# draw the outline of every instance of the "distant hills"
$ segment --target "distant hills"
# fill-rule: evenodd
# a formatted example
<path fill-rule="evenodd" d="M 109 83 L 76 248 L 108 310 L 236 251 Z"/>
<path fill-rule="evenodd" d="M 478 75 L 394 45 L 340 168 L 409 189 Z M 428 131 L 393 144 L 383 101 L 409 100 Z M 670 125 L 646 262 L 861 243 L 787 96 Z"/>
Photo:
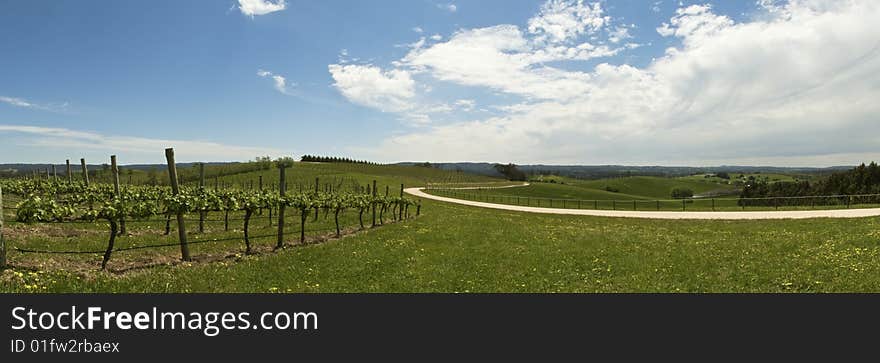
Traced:
<path fill-rule="evenodd" d="M 657 176 L 672 177 L 706 173 L 726 172 L 731 173 L 755 173 L 806 174 L 826 174 L 838 171 L 851 169 L 855 166 L 838 166 L 823 168 L 797 167 L 793 168 L 765 166 L 724 166 L 702 167 L 654 166 L 595 165 L 518 165 L 519 169 L 527 174 L 557 175 L 583 179 L 597 179 L 613 177 L 638 176 Z M 494 163 L 458 162 L 454 163 L 431 163 L 430 167 L 453 171 L 459 171 L 473 174 L 497 177 L 503 176 L 494 168 Z M 35 170 L 45 173 L 46 168 L 51 168 L 51 164 L 0 164 L 0 175 L 27 175 Z M 120 168 L 146 171 L 155 168 L 161 171 L 166 168 L 165 164 L 134 164 L 124 165 Z M 422 166 L 426 163 L 402 162 L 393 165 Z M 88 164 L 89 170 L 102 170 L 103 164 Z M 224 165 L 241 164 L 233 162 L 214 162 L 205 165 Z M 198 163 L 178 163 L 178 168 L 188 168 Z M 55 164 L 59 174 L 64 174 L 65 164 Z M 78 161 L 71 165 L 72 171 L 78 173 L 80 169 Z"/>
<path fill-rule="evenodd" d="M 802 174 L 827 174 L 836 171 L 851 169 L 855 166 L 838 166 L 822 168 L 799 167 L 795 168 L 762 166 L 725 166 L 703 167 L 651 166 L 597 165 L 542 165 L 518 165 L 519 169 L 527 174 L 558 175 L 582 179 L 597 179 L 615 177 L 638 176 L 657 176 L 672 177 L 706 173 L 726 172 L 731 173 L 759 173 Z M 461 162 L 459 163 L 431 163 L 431 167 L 447 170 L 458 171 L 488 176 L 501 177 L 493 163 L 481 163 Z M 404 162 L 397 165 L 422 165 L 425 163 Z"/>

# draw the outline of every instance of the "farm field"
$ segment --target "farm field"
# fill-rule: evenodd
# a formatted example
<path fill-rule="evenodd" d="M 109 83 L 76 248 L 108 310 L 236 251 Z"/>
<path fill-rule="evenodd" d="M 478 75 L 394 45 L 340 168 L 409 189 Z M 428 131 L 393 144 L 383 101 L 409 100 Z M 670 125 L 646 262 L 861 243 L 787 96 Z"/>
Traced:
<path fill-rule="evenodd" d="M 513 188 L 496 188 L 490 187 L 479 189 L 455 190 L 455 186 L 446 187 L 440 186 L 429 188 L 427 192 L 441 196 L 484 202 L 537 207 L 580 209 L 663 211 L 755 211 L 872 208 L 880 207 L 877 196 L 854 196 L 850 198 L 825 197 L 767 198 L 757 198 L 743 202 L 739 199 L 737 187 L 726 183 L 725 179 L 694 176 L 670 178 L 644 176 L 590 180 L 581 180 L 557 176 L 538 176 L 530 179 L 530 185 Z M 671 198 L 672 189 L 688 189 L 695 193 L 695 198 L 683 199 Z M 786 178 L 794 180 L 803 176 L 789 176 L 774 173 L 774 179 L 782 180 Z"/>
<path fill-rule="evenodd" d="M 254 255 L 245 254 L 241 234 L 242 213 L 230 212 L 227 232 L 224 212 L 208 213 L 205 233 L 190 232 L 192 262 L 180 262 L 174 222 L 169 236 L 164 234 L 165 220 L 161 217 L 129 222 L 129 236 L 121 237 L 107 271 L 100 271 L 100 254 L 50 254 L 22 253 L 15 249 L 100 251 L 106 244 L 107 223 L 43 224 L 7 223 L 5 234 L 14 268 L 2 272 L 0 291 L 7 292 L 787 292 L 880 291 L 877 236 L 880 224 L 876 218 L 767 221 L 661 221 L 579 216 L 540 215 L 484 209 L 422 200 L 421 216 L 394 223 L 388 214 L 381 216 L 386 224 L 374 229 L 360 229 L 357 210 L 347 210 L 339 215 L 344 237 L 336 240 L 333 214 L 321 211 L 316 221 L 309 212 L 305 245 L 298 245 L 299 211 L 287 210 L 289 247 L 273 252 L 275 229 L 266 212 L 251 219 Z M 352 188 L 379 180 L 379 189 L 399 187 L 400 182 L 417 186 L 427 182 L 456 182 L 460 185 L 511 185 L 497 179 L 420 168 L 296 163 L 289 171 L 288 180 L 313 185 L 315 177 L 337 185 L 352 184 Z M 647 196 L 608 192 L 583 185 L 536 183 L 529 187 L 486 190 L 480 193 L 532 193 L 554 197 L 621 198 L 621 194 L 633 201 Z M 223 183 L 247 189 L 262 174 L 265 182 L 277 177 L 277 169 L 224 176 Z M 654 178 L 636 178 L 637 182 L 618 181 L 615 185 L 654 196 L 672 184 L 649 185 Z M 188 214 L 188 230 L 195 231 L 197 215 Z M 13 219 L 14 211 L 6 209 L 6 221 Z M 163 244 L 169 246 L 151 249 L 137 247 Z M 586 185 L 605 185 L 602 180 Z"/>
<path fill-rule="evenodd" d="M 588 180 L 584 180 L 555 176 L 543 176 L 532 179 L 532 186 L 544 185 L 551 189 L 558 188 L 555 186 L 568 186 L 582 189 L 581 193 L 570 193 L 572 197 L 579 195 L 586 197 L 581 199 L 597 199 L 604 200 L 619 199 L 623 200 L 632 199 L 669 199 L 673 189 L 690 189 L 697 195 L 710 192 L 731 193 L 736 192 L 736 187 L 723 182 L 702 177 L 696 178 L 692 176 L 673 178 L 642 176 Z M 541 196 L 547 192 L 541 192 L 535 189 L 534 196 Z M 517 193 L 533 194 L 525 189 Z"/>
<path fill-rule="evenodd" d="M 421 217 L 326 243 L 285 249 L 277 253 L 238 257 L 215 262 L 160 266 L 123 273 L 5 270 L 0 288 L 6 292 L 418 292 L 687 292 L 785 292 L 880 291 L 879 239 L 880 224 L 876 218 L 849 220 L 759 221 L 661 221 L 537 215 L 497 211 L 425 201 Z"/>

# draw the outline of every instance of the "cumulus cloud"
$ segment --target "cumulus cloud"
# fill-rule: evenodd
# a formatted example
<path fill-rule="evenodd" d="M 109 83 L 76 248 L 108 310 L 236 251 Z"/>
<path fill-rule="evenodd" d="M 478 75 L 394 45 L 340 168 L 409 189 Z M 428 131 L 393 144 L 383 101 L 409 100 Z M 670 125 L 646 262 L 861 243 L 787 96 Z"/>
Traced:
<path fill-rule="evenodd" d="M 334 86 L 350 101 L 384 111 L 404 114 L 406 118 L 418 124 L 427 124 L 430 120 L 429 114 L 442 113 L 444 103 L 425 102 L 416 89 L 430 90 L 431 86 L 415 87 L 414 75 L 426 75 L 438 80 L 467 86 L 488 87 L 496 91 L 532 99 L 567 99 L 587 91 L 589 74 L 565 71 L 545 65 L 546 62 L 590 59 L 610 56 L 629 48 L 629 44 L 612 48 L 607 44 L 583 42 L 578 37 L 594 34 L 603 29 L 609 21 L 599 4 L 586 4 L 581 1 L 554 1 L 543 7 L 542 12 L 531 21 L 534 25 L 531 32 L 523 32 L 517 25 L 501 25 L 475 29 L 464 29 L 455 33 L 446 42 L 438 33 L 428 38 L 422 37 L 414 43 L 395 45 L 400 48 L 412 48 L 405 57 L 392 63 L 393 69 L 385 71 L 374 65 L 353 65 L 347 59 L 330 66 L 330 72 L 335 82 Z M 445 106 L 463 111 L 471 109 L 454 105 Z M 563 39 L 557 39 L 555 33 L 562 34 Z"/>
<path fill-rule="evenodd" d="M 254 16 L 263 15 L 279 11 L 286 9 L 286 4 L 285 0 L 238 0 L 240 10 L 242 14 L 253 17 Z"/>
<path fill-rule="evenodd" d="M 550 1 L 540 11 L 526 34 L 514 25 L 461 30 L 446 41 L 411 51 L 399 64 L 407 69 L 429 75 L 441 81 L 523 96 L 523 102 L 499 107 L 504 113 L 486 119 L 434 126 L 387 138 L 374 157 L 388 159 L 403 147 L 412 160 L 471 160 L 566 163 L 632 163 L 687 164 L 775 161 L 792 165 L 802 161 L 843 164 L 865 161 L 846 158 L 880 157 L 877 116 L 880 105 L 880 30 L 875 19 L 880 18 L 880 3 L 870 0 L 796 0 L 774 3 L 766 16 L 739 23 L 705 5 L 684 6 L 656 30 L 663 36 L 679 38 L 680 43 L 645 67 L 599 63 L 590 71 L 566 70 L 539 64 L 546 59 L 589 59 L 589 53 L 579 57 L 575 35 L 598 31 L 598 21 L 571 21 L 569 6 L 585 6 L 595 15 L 592 4 Z M 602 53 L 595 44 L 589 51 Z"/>
<path fill-rule="evenodd" d="M 426 72 L 440 80 L 464 85 L 488 87 L 498 91 L 534 98 L 553 99 L 571 98 L 588 90 L 590 74 L 564 71 L 541 64 L 545 62 L 564 60 L 584 60 L 616 54 L 620 49 L 612 49 L 604 45 L 600 46 L 584 43 L 571 47 L 563 45 L 538 46 L 525 36 L 516 25 L 500 25 L 491 27 L 458 31 L 448 41 L 412 50 L 400 63 L 419 72 Z"/>
<path fill-rule="evenodd" d="M 611 19 L 604 15 L 604 11 L 599 2 L 587 4 L 582 0 L 575 1 L 565 0 L 550 0 L 542 6 L 539 14 L 528 21 L 528 29 L 529 33 L 536 35 L 538 40 L 554 43 L 561 43 L 575 39 L 584 34 L 594 33 L 603 28 Z"/>
<path fill-rule="evenodd" d="M 704 40 L 711 40 L 714 35 L 735 24 L 728 16 L 717 15 L 712 12 L 710 5 L 692 5 L 685 8 L 679 8 L 676 12 L 676 16 L 671 19 L 669 23 L 664 23 L 656 30 L 663 36 L 675 36 L 683 39 L 687 42 L 692 42 Z"/>
<path fill-rule="evenodd" d="M 333 64 L 328 67 L 334 82 L 333 86 L 344 96 L 352 102 L 386 112 L 401 112 L 413 109 L 412 101 L 415 96 L 415 84 L 410 73 L 404 70 L 396 70 L 384 71 L 375 65 L 339 64 Z"/>
<path fill-rule="evenodd" d="M 106 154 L 119 154 L 122 159 L 128 162 L 157 161 L 164 160 L 164 148 L 174 147 L 179 161 L 214 161 L 249 160 L 256 156 L 263 155 L 279 156 L 285 154 L 280 150 L 271 148 L 231 145 L 202 140 L 154 139 L 150 138 L 103 134 L 90 131 L 81 131 L 63 128 L 0 124 L 0 134 L 6 134 L 3 139 L 23 147 L 37 147 L 43 149 L 58 149 L 61 156 L 70 150 L 81 150 L 94 153 L 99 152 Z"/>

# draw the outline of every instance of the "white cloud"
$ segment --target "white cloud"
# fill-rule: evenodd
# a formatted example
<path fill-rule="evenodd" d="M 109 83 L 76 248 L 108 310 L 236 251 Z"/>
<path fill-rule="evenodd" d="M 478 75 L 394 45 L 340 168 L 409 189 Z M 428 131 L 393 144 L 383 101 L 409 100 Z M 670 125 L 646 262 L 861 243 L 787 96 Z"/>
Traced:
<path fill-rule="evenodd" d="M 424 32 L 424 30 L 420 27 L 416 26 L 418 27 L 413 27 L 412 30 L 413 31 L 420 34 Z"/>
<path fill-rule="evenodd" d="M 662 1 L 655 1 L 652 6 L 651 9 L 653 12 L 657 13 L 661 11 L 660 5 L 662 5 Z"/>
<path fill-rule="evenodd" d="M 427 72 L 437 79 L 464 85 L 488 87 L 498 91 L 534 98 L 551 99 L 570 98 L 587 91 L 589 75 L 581 72 L 567 72 L 540 64 L 544 62 L 563 60 L 584 60 L 616 54 L 621 49 L 612 49 L 606 46 L 595 46 L 587 42 L 573 46 L 557 45 L 539 46 L 525 37 L 516 25 L 500 25 L 492 27 L 458 31 L 448 41 L 413 50 L 400 63 L 421 72 Z"/>
<path fill-rule="evenodd" d="M 622 41 L 633 38 L 629 32 L 629 28 L 625 26 L 618 26 L 613 30 L 609 32 L 609 41 L 612 43 L 619 43 Z"/>
<path fill-rule="evenodd" d="M 437 8 L 453 13 L 457 11 L 458 10 L 457 6 L 453 3 L 445 3 L 441 4 L 436 4 Z"/>
<path fill-rule="evenodd" d="M 283 10 L 286 8 L 286 4 L 285 0 L 238 0 L 239 4 L 239 9 L 242 14 L 249 16 L 263 15 Z"/>
<path fill-rule="evenodd" d="M 442 40 L 444 38 L 439 34 L 435 34 L 430 37 L 431 40 L 438 41 Z"/>
<path fill-rule="evenodd" d="M 12 106 L 25 108 L 39 110 L 54 112 L 62 112 L 66 111 L 69 106 L 69 102 L 65 102 L 60 104 L 38 104 L 28 100 L 21 98 L 16 97 L 0 96 L 0 103 L 4 103 L 8 104 Z"/>
<path fill-rule="evenodd" d="M 257 73 L 258 76 L 265 78 L 271 78 L 274 84 L 274 88 L 279 92 L 283 94 L 290 94 L 288 88 L 288 84 L 285 77 L 281 75 L 275 74 L 271 72 L 260 69 Z"/>
<path fill-rule="evenodd" d="M 23 99 L 19 98 L 12 97 L 0 96 L 0 102 L 6 103 L 17 107 L 23 107 L 28 108 L 35 107 L 35 105 Z"/>
<path fill-rule="evenodd" d="M 399 64 L 445 82 L 524 96 L 523 102 L 499 108 L 503 114 L 488 119 L 439 125 L 388 138 L 374 157 L 395 160 L 397 150 L 406 149 L 411 160 L 473 160 L 558 163 L 626 163 L 691 164 L 765 160 L 792 163 L 802 160 L 834 164 L 862 162 L 854 157 L 880 157 L 880 129 L 876 119 L 880 106 L 880 32 L 875 19 L 880 18 L 880 3 L 872 0 L 794 0 L 780 5 L 771 15 L 740 24 L 701 5 L 682 7 L 658 32 L 681 39 L 681 43 L 646 67 L 600 64 L 590 71 L 572 71 L 540 65 L 537 60 L 587 58 L 576 56 L 577 45 L 554 47 L 559 42 L 572 42 L 579 26 L 556 28 L 545 24 L 564 24 L 563 20 L 542 22 L 532 36 L 546 36 L 546 47 L 540 46 L 513 25 L 461 30 L 447 41 L 412 51 Z"/>
<path fill-rule="evenodd" d="M 599 2 L 588 4 L 581 0 L 550 0 L 542 6 L 539 14 L 528 21 L 528 30 L 530 34 L 536 35 L 538 40 L 554 43 L 561 43 L 573 40 L 584 34 L 591 34 L 603 28 L 611 20 L 605 14 Z"/>
<path fill-rule="evenodd" d="M 465 111 L 471 111 L 475 108 L 476 104 L 476 101 L 471 99 L 458 99 L 460 100 L 456 100 L 454 104 L 458 107 Z"/>
<path fill-rule="evenodd" d="M 720 32 L 734 25 L 733 20 L 726 16 L 717 15 L 712 12 L 710 5 L 692 5 L 686 8 L 679 8 L 676 12 L 676 16 L 671 19 L 669 23 L 664 23 L 657 29 L 658 33 L 665 37 L 672 36 L 683 38 L 685 42 L 696 42 L 708 39 Z"/>
<path fill-rule="evenodd" d="M 386 112 L 401 112 L 410 110 L 414 107 L 412 101 L 415 96 L 415 84 L 409 72 L 402 70 L 396 70 L 384 71 L 379 67 L 371 65 L 347 65 L 333 64 L 328 67 L 334 82 L 334 87 L 344 96 L 352 102 Z"/>
<path fill-rule="evenodd" d="M 20 146 L 54 150 L 58 150 L 59 159 L 71 150 L 81 150 L 87 152 L 101 152 L 107 154 L 119 154 L 121 159 L 127 162 L 154 161 L 163 160 L 164 148 L 174 147 L 178 161 L 214 161 L 249 160 L 256 156 L 263 155 L 279 156 L 285 153 L 278 149 L 262 147 L 237 146 L 202 140 L 153 139 L 149 138 L 103 134 L 89 131 L 80 131 L 63 128 L 45 127 L 22 125 L 0 125 L 0 134 L 13 134 L 13 136 L 4 136 L 5 140 Z"/>

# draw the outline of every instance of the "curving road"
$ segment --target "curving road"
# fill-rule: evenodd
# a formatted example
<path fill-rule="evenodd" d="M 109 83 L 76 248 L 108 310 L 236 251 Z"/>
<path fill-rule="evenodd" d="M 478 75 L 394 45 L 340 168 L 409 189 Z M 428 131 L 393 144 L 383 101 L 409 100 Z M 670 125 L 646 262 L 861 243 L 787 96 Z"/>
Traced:
<path fill-rule="evenodd" d="M 406 188 L 404 192 L 416 197 L 470 206 L 503 210 L 545 214 L 570 215 L 656 219 L 669 219 L 680 220 L 684 219 L 701 220 L 753 220 L 786 219 L 833 218 L 856 218 L 880 216 L 880 208 L 868 209 L 813 210 L 805 211 L 766 211 L 744 212 L 704 212 L 622 211 L 600 210 L 586 210 L 534 207 L 499 204 L 465 200 L 438 196 L 426 193 L 420 188 Z M 506 188 L 527 186 L 528 182 L 521 185 L 506 186 L 493 188 Z"/>

